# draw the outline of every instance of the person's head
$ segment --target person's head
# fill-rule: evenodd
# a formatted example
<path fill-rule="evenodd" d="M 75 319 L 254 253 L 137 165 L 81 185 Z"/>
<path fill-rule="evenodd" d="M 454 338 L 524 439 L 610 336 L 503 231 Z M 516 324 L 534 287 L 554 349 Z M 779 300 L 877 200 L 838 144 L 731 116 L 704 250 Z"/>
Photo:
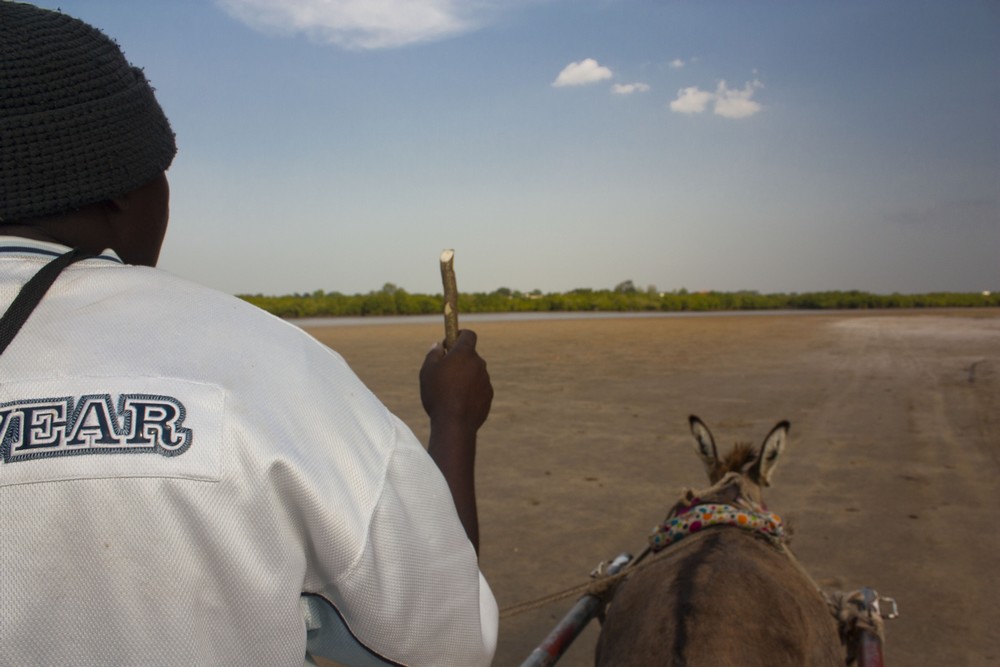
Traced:
<path fill-rule="evenodd" d="M 95 252 L 110 246 L 128 263 L 155 265 L 166 228 L 169 196 L 165 173 L 176 152 L 174 134 L 142 71 L 130 65 L 115 42 L 94 27 L 67 15 L 16 2 L 0 0 L 0 235 L 10 234 L 50 240 Z"/>

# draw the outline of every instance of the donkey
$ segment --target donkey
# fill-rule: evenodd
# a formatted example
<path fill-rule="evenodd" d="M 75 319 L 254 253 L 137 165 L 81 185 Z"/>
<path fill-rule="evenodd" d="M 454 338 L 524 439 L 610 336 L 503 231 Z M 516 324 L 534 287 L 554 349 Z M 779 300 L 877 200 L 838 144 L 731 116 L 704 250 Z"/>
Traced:
<path fill-rule="evenodd" d="M 639 565 L 621 582 L 608 608 L 596 649 L 596 667 L 703 666 L 843 666 L 846 660 L 837 625 L 820 591 L 786 548 L 780 518 L 766 511 L 760 491 L 769 484 L 787 439 L 789 423 L 782 420 L 769 433 L 758 450 L 747 443 L 738 443 L 724 459 L 720 458 L 711 431 L 697 416 L 688 418 L 698 453 L 713 487 L 697 494 L 688 491 L 650 538 L 652 557 Z"/>

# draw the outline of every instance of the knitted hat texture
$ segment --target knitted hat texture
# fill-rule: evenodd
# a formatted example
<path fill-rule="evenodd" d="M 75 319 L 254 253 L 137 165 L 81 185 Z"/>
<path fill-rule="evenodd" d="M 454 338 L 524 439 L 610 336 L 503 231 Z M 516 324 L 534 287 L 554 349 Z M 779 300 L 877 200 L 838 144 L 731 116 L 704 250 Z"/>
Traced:
<path fill-rule="evenodd" d="M 26 4 L 0 0 L 0 223 L 66 212 L 84 205 L 116 197 L 149 182 L 168 168 L 176 152 L 174 134 L 142 71 L 130 65 L 117 45 L 102 32 L 75 18 Z"/>

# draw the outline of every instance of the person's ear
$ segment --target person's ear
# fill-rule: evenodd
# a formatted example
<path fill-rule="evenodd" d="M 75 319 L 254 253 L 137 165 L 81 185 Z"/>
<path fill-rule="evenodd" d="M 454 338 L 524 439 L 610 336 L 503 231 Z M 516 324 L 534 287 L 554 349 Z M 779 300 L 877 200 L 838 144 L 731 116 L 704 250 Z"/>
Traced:
<path fill-rule="evenodd" d="M 131 205 L 131 201 L 130 192 L 103 201 L 101 203 L 109 213 L 122 213 L 127 211 Z"/>

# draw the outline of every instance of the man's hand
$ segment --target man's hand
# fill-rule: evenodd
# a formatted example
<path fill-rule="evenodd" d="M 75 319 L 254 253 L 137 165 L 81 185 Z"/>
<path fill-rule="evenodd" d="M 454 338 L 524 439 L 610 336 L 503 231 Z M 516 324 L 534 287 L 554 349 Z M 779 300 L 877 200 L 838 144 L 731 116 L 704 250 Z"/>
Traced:
<path fill-rule="evenodd" d="M 447 481 L 461 521 L 471 542 L 478 553 L 478 525 L 474 481 L 474 468 L 477 432 L 488 416 L 493 398 L 493 390 L 485 362 L 475 350 L 477 337 L 472 330 L 461 330 L 454 346 L 446 352 L 441 344 L 437 344 L 427 355 L 420 373 L 421 400 L 431 422 L 428 451 Z"/>
<path fill-rule="evenodd" d="M 493 396 L 493 390 L 486 367 L 486 363 L 476 352 L 477 335 L 472 330 L 461 330 L 453 348 L 446 352 L 439 342 L 428 352 L 420 373 L 421 400 L 433 426 L 438 424 L 475 433 L 485 421 L 489 413 Z"/>

